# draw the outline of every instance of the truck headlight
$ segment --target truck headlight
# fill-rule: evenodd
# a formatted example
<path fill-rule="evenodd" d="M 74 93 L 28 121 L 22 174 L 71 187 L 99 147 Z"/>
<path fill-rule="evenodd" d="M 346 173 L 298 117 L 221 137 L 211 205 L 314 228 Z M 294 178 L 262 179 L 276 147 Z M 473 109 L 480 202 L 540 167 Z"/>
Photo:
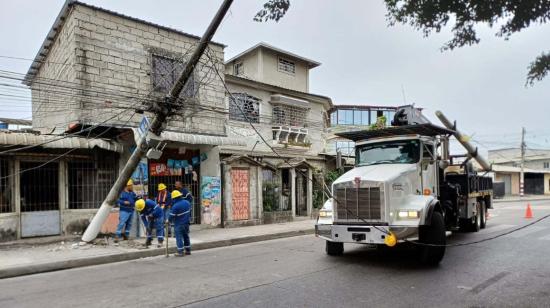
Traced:
<path fill-rule="evenodd" d="M 401 210 L 399 211 L 398 211 L 397 215 L 399 219 L 418 219 L 419 217 L 419 213 L 418 211 L 406 210 Z"/>
<path fill-rule="evenodd" d="M 319 217 L 328 218 L 328 217 L 332 217 L 332 211 L 330 210 L 325 210 L 323 209 L 319 211 Z"/>

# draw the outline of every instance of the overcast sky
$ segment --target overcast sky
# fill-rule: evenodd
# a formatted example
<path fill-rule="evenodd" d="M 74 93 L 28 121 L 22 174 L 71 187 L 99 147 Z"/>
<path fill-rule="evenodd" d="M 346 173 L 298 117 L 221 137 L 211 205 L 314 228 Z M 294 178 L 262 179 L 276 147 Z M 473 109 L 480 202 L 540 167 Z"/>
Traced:
<path fill-rule="evenodd" d="M 536 26 L 513 36 L 508 42 L 494 36 L 495 31 L 482 26 L 479 30 L 482 42 L 478 45 L 441 53 L 439 48 L 451 37 L 449 30 L 426 38 L 408 26 L 387 27 L 385 7 L 383 1 L 373 0 L 365 1 L 293 0 L 290 11 L 280 22 L 256 23 L 251 20 L 264 1 L 258 0 L 236 0 L 214 39 L 229 46 L 225 50 L 226 59 L 261 41 L 321 62 L 321 66 L 311 71 L 310 92 L 330 96 L 335 104 L 355 104 L 398 105 L 407 102 L 425 108 L 425 114 L 436 122 L 433 111 L 441 109 L 463 129 L 486 147 L 494 148 L 518 144 L 522 125 L 527 128 L 528 146 L 535 148 L 550 148 L 550 77 L 530 88 L 524 88 L 527 64 L 543 51 L 550 49 L 550 24 Z M 64 2 L 60 0 L 11 1 L 0 0 L 0 70 L 26 72 L 31 62 L 1 58 L 5 55 L 33 59 Z M 221 2 L 217 0 L 154 1 L 138 0 L 86 0 L 85 2 L 194 34 L 201 35 Z M 0 115 L 21 118 L 30 117 L 30 107 L 21 107 L 16 111 L 3 98 L 0 102 Z"/>

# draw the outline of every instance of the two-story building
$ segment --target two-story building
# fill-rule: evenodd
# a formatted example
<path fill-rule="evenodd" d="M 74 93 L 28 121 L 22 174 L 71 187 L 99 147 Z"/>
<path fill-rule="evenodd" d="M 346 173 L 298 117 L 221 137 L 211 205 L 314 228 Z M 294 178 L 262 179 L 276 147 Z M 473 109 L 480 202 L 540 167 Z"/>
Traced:
<path fill-rule="evenodd" d="M 11 188 L 8 204 L 2 205 L 9 213 L 0 212 L 0 223 L 3 216 L 15 217 L 16 238 L 26 234 L 33 234 L 34 229 L 49 230 L 48 235 L 82 231 L 101 203 L 119 171 L 135 148 L 138 126 L 153 117 L 149 111 L 153 103 L 164 98 L 175 82 L 198 41 L 197 36 L 77 1 L 67 0 L 61 10 L 38 52 L 23 82 L 30 87 L 32 96 L 32 127 L 42 135 L 31 138 L 22 135 L 5 137 L 0 140 L 19 148 L 9 153 L 0 152 L 1 175 L 9 173 L 1 184 L 3 188 Z M 217 226 L 221 223 L 220 161 L 219 146 L 245 146 L 245 139 L 228 136 L 227 123 L 227 104 L 223 78 L 216 76 L 214 67 L 224 74 L 224 44 L 212 42 L 181 94 L 162 137 L 168 143 L 160 159 L 144 159 L 134 175 L 137 192 L 154 198 L 159 183 L 165 183 L 171 190 L 175 181 L 182 181 L 194 194 L 193 219 L 195 223 Z M 56 150 L 41 156 L 33 152 L 46 146 L 53 139 L 58 140 Z M 102 140 L 107 141 L 98 148 L 111 151 L 108 155 L 97 149 L 97 143 Z M 207 199 L 200 194 L 208 187 Z M 80 227 L 70 229 L 76 222 Z M 109 169 L 106 175 L 101 166 Z"/>
<path fill-rule="evenodd" d="M 323 171 L 325 167 L 325 156 L 321 155 L 325 147 L 326 129 L 329 123 L 328 111 L 333 107 L 330 98 L 309 92 L 309 72 L 321 63 L 275 47 L 265 43 L 259 43 L 225 62 L 225 79 L 229 90 L 228 99 L 229 120 L 227 127 L 228 136 L 241 139 L 247 142 L 246 148 L 237 148 L 233 146 L 222 146 L 221 151 L 225 177 L 224 200 L 228 224 L 251 224 L 292 219 L 297 216 L 310 216 L 314 208 L 322 206 L 323 199 Z"/>

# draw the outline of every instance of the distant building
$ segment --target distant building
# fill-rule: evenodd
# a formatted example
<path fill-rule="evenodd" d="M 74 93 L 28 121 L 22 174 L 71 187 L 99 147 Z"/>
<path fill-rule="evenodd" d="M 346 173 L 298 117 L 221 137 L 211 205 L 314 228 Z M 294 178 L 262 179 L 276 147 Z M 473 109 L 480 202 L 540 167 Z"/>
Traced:
<path fill-rule="evenodd" d="M 355 156 L 354 149 L 354 142 L 334 136 L 334 133 L 346 131 L 367 129 L 381 117 L 386 117 L 386 126 L 390 126 L 395 114 L 397 107 L 393 106 L 358 105 L 336 105 L 329 111 L 330 117 L 330 123 L 329 134 L 325 151 L 328 155 L 335 155 L 338 150 L 345 156 Z"/>
<path fill-rule="evenodd" d="M 524 194 L 550 194 L 550 150 L 532 149 L 526 149 L 524 167 Z M 488 155 L 488 159 L 493 165 L 496 181 L 504 182 L 505 190 L 505 195 L 519 195 L 520 189 L 520 180 L 521 150 L 518 148 L 507 148 L 503 149 L 489 150 Z"/>
<path fill-rule="evenodd" d="M 18 130 L 31 129 L 32 127 L 32 121 L 30 120 L 17 119 L 7 118 L 0 118 L 0 130 Z"/>

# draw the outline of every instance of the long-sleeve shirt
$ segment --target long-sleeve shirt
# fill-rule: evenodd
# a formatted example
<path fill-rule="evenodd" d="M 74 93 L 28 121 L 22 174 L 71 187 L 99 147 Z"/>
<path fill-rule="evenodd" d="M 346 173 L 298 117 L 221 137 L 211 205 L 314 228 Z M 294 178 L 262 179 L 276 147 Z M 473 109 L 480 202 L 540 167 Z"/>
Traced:
<path fill-rule="evenodd" d="M 169 221 L 177 225 L 186 224 L 190 224 L 190 218 L 191 206 L 189 202 L 181 197 L 175 199 L 171 209 L 169 217 Z"/>
<path fill-rule="evenodd" d="M 134 207 L 137 196 L 133 191 L 128 191 L 124 190 L 120 195 L 117 204 L 120 208 L 121 211 L 132 212 L 134 211 Z M 128 204 L 125 204 L 125 201 L 128 201 Z"/>
<path fill-rule="evenodd" d="M 193 197 L 190 191 L 185 188 L 183 188 L 179 191 L 182 193 L 183 198 L 189 202 L 191 205 L 193 202 Z"/>
<path fill-rule="evenodd" d="M 140 215 L 142 219 L 143 223 L 147 225 L 147 216 L 151 216 L 155 219 L 159 219 L 163 220 L 164 214 L 164 213 L 161 207 L 154 202 L 156 201 L 149 199 L 148 198 L 145 202 L 145 206 Z"/>

